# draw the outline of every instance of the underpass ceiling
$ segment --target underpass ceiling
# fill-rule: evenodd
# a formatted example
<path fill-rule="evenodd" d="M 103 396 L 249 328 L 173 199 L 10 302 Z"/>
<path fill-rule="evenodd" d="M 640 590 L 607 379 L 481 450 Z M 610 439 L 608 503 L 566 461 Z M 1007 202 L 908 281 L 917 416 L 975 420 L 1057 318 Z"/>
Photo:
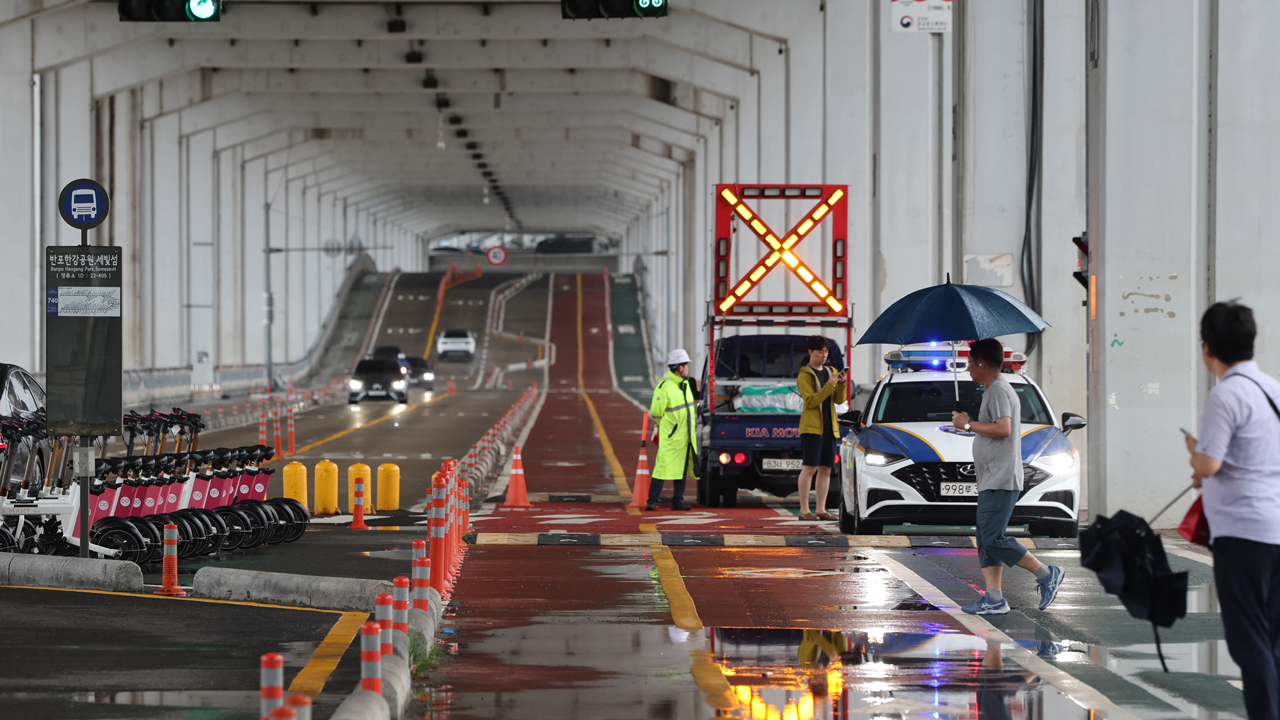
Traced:
<path fill-rule="evenodd" d="M 289 2 L 269 0 L 227 1 L 220 24 L 120 23 L 114 1 L 70 2 L 39 12 L 33 24 L 36 68 L 51 71 L 89 60 L 95 96 L 104 98 L 161 80 L 161 96 L 147 119 L 177 114 L 183 136 L 212 130 L 216 152 L 239 148 L 245 161 L 265 157 L 270 171 L 282 170 L 321 192 L 332 192 L 390 214 L 423 233 L 531 228 L 548 231 L 594 230 L 617 236 L 648 206 L 670 191 L 705 137 L 742 98 L 753 93 L 752 31 L 676 6 L 667 19 L 577 22 L 561 20 L 558 2 Z M 405 20 L 405 33 L 388 32 L 392 17 Z"/>

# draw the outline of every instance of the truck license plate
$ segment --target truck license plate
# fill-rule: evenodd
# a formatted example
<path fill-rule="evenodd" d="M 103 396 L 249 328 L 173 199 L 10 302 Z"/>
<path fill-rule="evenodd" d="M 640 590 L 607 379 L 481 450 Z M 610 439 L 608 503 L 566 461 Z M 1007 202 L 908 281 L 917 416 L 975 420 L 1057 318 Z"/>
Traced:
<path fill-rule="evenodd" d="M 795 459 L 765 458 L 761 461 L 763 470 L 791 470 L 798 471 L 802 469 L 802 459 Z"/>
<path fill-rule="evenodd" d="M 976 483 L 952 482 L 945 482 L 941 484 L 941 490 L 940 495 L 944 497 L 976 497 L 978 493 Z"/>

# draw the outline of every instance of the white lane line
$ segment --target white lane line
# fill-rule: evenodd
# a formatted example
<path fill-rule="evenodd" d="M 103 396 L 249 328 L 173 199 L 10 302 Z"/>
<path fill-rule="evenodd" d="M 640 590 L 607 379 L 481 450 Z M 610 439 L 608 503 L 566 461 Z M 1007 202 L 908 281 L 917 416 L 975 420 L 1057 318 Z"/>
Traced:
<path fill-rule="evenodd" d="M 1186 547 L 1171 544 L 1165 546 L 1166 552 L 1188 559 L 1194 560 L 1213 567 L 1213 557 L 1190 549 Z"/>
<path fill-rule="evenodd" d="M 1101 711 L 1108 720 L 1137 720 L 1137 716 L 1115 704 L 1099 691 L 1039 657 L 1014 641 L 982 617 L 964 613 L 959 606 L 940 590 L 885 552 L 871 548 L 858 547 L 851 550 L 871 558 L 885 567 L 927 601 L 949 615 L 976 636 L 1001 645 L 1004 652 L 1027 670 L 1046 680 L 1083 708 Z"/>

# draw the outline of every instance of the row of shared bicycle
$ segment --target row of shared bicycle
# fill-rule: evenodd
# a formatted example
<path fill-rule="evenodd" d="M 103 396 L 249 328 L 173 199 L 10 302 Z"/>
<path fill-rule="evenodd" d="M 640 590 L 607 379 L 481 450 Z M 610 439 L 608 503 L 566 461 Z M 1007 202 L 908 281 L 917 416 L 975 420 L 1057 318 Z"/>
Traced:
<path fill-rule="evenodd" d="M 205 427 L 200 415 L 174 408 L 172 413 L 131 414 L 125 417 L 126 456 L 97 458 L 90 492 L 90 549 L 94 555 L 148 563 L 162 558 L 164 526 L 171 523 L 178 528 L 178 557 L 192 557 L 293 541 L 304 535 L 311 517 L 305 505 L 289 498 L 267 498 L 267 486 L 274 469 L 264 465 L 274 457 L 273 449 L 260 445 L 236 448 L 198 449 L 199 432 Z M 15 478 L 13 463 L 26 462 L 21 481 L 0 488 L 0 551 L 48 554 L 73 554 L 80 544 L 79 503 L 80 480 L 71 478 L 70 456 L 75 437 L 44 438 L 40 418 L 0 418 L 0 435 L 8 448 L 31 447 L 25 459 L 15 452 L 6 452 L 0 478 Z M 47 447 L 47 470 L 40 476 L 41 462 L 38 447 Z"/>

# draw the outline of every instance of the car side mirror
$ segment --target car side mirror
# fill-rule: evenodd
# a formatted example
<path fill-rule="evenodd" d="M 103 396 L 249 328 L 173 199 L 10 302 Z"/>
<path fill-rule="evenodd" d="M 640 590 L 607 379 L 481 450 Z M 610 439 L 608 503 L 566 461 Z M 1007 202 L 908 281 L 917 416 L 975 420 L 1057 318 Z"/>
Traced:
<path fill-rule="evenodd" d="M 1062 430 L 1064 435 L 1068 435 L 1075 430 L 1081 429 L 1087 426 L 1087 422 L 1085 418 L 1077 414 L 1068 412 L 1064 412 L 1062 416 Z"/>
<path fill-rule="evenodd" d="M 852 410 L 837 416 L 837 419 L 840 425 L 851 427 L 858 427 L 861 423 L 861 411 L 857 410 Z"/>

